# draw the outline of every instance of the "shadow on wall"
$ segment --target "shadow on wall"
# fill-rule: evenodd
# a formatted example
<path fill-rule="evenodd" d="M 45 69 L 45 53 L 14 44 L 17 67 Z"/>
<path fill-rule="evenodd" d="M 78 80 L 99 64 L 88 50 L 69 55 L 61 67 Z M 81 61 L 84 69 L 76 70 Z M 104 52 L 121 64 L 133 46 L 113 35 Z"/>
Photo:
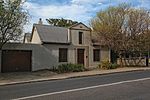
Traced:
<path fill-rule="evenodd" d="M 31 50 L 32 52 L 32 71 L 35 71 L 45 69 L 52 69 L 54 65 L 55 66 L 57 63 L 57 59 L 58 59 L 54 54 L 53 56 L 53 52 L 42 45 L 36 44 L 29 44 L 13 43 L 8 43 L 10 44 L 6 44 L 3 48 L 3 50 Z"/>
<path fill-rule="evenodd" d="M 34 47 L 33 54 L 34 54 L 33 58 L 35 62 L 34 63 L 35 67 L 32 69 L 34 70 L 49 69 L 53 69 L 53 67 L 57 65 L 58 61 L 58 58 L 55 54 L 54 56 L 53 50 L 51 50 L 42 45 L 38 45 L 38 47 L 37 45 L 35 49 Z"/>

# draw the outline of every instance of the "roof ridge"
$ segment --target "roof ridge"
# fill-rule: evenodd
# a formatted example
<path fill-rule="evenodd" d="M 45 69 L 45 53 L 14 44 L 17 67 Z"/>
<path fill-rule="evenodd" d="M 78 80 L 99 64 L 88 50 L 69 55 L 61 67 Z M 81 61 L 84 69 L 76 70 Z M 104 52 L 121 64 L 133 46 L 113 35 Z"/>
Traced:
<path fill-rule="evenodd" d="M 70 29 L 67 27 L 62 27 L 50 25 L 42 24 L 43 25 L 39 24 L 36 24 L 35 22 L 34 27 L 35 25 L 42 26 L 46 26 L 50 27 L 59 28 Z"/>

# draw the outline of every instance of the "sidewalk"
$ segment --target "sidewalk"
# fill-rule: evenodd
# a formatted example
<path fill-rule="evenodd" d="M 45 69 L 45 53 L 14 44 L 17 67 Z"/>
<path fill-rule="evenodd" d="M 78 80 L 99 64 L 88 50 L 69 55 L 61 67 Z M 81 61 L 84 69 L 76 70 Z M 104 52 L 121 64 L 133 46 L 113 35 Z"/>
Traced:
<path fill-rule="evenodd" d="M 4 85 L 19 84 L 23 83 L 38 82 L 42 81 L 55 80 L 64 79 L 78 77 L 84 77 L 86 76 L 101 75 L 115 73 L 126 72 L 135 71 L 150 70 L 150 67 L 142 67 L 138 68 L 134 67 L 128 67 L 123 68 L 119 68 L 110 70 L 95 70 L 82 72 L 66 73 L 62 74 L 58 74 L 48 71 L 44 72 L 46 71 L 36 72 L 16 73 L 12 73 L 6 74 L 8 73 L 0 74 L 0 86 Z"/>

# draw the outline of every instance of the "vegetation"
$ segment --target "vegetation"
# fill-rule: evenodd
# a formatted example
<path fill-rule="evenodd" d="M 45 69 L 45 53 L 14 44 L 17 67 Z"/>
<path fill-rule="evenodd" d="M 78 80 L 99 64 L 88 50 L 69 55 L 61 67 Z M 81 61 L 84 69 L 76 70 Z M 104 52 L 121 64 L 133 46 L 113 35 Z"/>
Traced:
<path fill-rule="evenodd" d="M 142 60 L 142 55 L 145 51 L 146 52 L 150 51 L 150 14 L 148 10 L 144 9 L 140 9 L 132 8 L 130 5 L 126 4 L 120 4 L 119 6 L 115 7 L 109 7 L 108 9 L 98 12 L 96 17 L 91 20 L 91 25 L 95 34 L 96 36 L 97 34 L 97 39 L 100 43 L 104 44 L 109 48 L 110 48 L 116 52 L 118 54 L 120 61 L 121 66 L 125 66 L 123 64 L 123 59 L 126 55 L 127 52 L 129 57 L 136 52 L 138 52 L 137 58 L 138 57 L 140 56 Z M 139 58 L 139 63 L 138 61 L 137 65 L 139 64 L 141 60 Z"/>
<path fill-rule="evenodd" d="M 103 62 L 102 60 L 99 66 L 100 69 L 115 69 L 119 67 L 119 65 L 115 63 L 113 64 L 108 61 L 109 60 L 104 60 Z"/>
<path fill-rule="evenodd" d="M 73 25 L 79 22 L 75 21 L 74 21 L 66 19 L 60 18 L 62 19 L 57 19 L 49 18 L 51 19 L 46 19 L 47 22 L 51 25 L 61 27 L 68 27 Z"/>
<path fill-rule="evenodd" d="M 20 38 L 22 34 L 23 26 L 24 25 L 26 24 L 28 17 L 28 13 L 24 10 L 22 6 L 23 6 L 23 4 L 22 0 L 1 0 L 0 3 L 0 49 L 2 49 L 3 45 L 7 43 L 7 42 L 14 41 L 18 41 Z"/>
<path fill-rule="evenodd" d="M 73 64 L 69 63 L 70 64 L 62 64 L 58 66 L 57 71 L 60 73 L 73 72 L 81 72 L 85 70 L 84 66 L 82 65 L 77 64 Z"/>

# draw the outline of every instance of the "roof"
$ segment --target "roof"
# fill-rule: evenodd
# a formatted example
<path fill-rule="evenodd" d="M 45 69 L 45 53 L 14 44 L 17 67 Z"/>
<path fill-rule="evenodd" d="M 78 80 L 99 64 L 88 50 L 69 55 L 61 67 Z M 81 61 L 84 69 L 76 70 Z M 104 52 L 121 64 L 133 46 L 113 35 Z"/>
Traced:
<path fill-rule="evenodd" d="M 68 28 L 63 27 L 59 27 L 48 25 L 34 24 L 34 28 L 35 26 L 42 42 L 47 43 L 61 43 L 66 44 L 64 43 L 69 43 L 68 40 Z"/>

